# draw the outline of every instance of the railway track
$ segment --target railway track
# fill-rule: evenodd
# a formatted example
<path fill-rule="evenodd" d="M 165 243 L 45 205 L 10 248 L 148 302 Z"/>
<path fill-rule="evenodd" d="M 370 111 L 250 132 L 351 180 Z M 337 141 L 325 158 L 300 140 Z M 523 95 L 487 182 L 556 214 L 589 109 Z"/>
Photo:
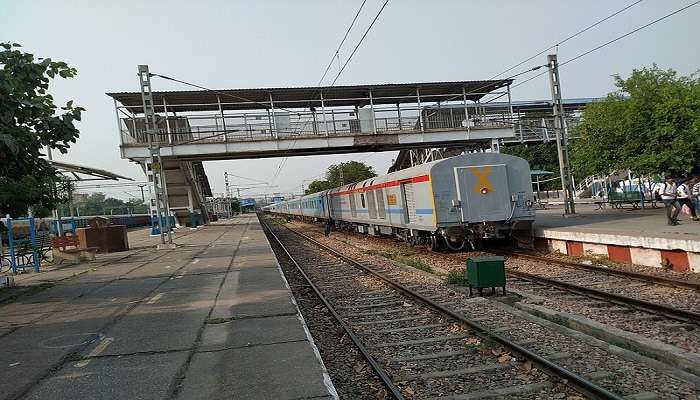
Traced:
<path fill-rule="evenodd" d="M 502 303 L 467 297 L 464 292 L 444 282 L 441 278 L 411 271 L 387 259 L 387 250 L 404 248 L 404 245 L 381 239 L 358 237 L 363 244 L 353 244 L 353 234 L 343 239 L 344 234 L 338 233 L 326 239 L 320 229 L 314 226 L 307 232 L 308 226 L 291 224 L 295 231 L 300 229 L 317 240 L 367 264 L 405 286 L 418 290 L 427 297 L 462 315 L 466 316 L 540 354 L 559 353 L 558 363 L 580 375 L 608 389 L 630 398 L 658 398 L 677 391 L 676 398 L 695 398 L 698 394 L 693 387 L 699 384 L 696 378 L 673 373 L 669 375 L 639 362 L 634 354 L 621 355 L 620 350 L 610 352 L 608 346 L 600 342 L 583 340 L 572 331 L 564 332 L 550 324 L 538 322 L 506 306 L 496 306 Z M 562 303 L 562 311 L 585 315 L 597 321 L 676 345 L 694 352 L 696 330 L 685 331 L 689 324 L 692 330 L 697 325 L 673 320 L 651 312 L 631 309 L 545 285 L 537 286 L 535 292 L 544 294 L 546 301 L 545 306 L 557 310 Z M 456 265 L 453 259 L 465 255 L 416 252 L 416 257 L 424 263 L 445 269 L 459 265 L 463 266 L 463 259 Z M 581 312 L 585 302 L 590 302 L 593 308 Z M 565 354 L 574 348 L 574 353 Z"/>
<path fill-rule="evenodd" d="M 361 263 L 338 252 L 307 236 L 283 227 L 271 227 L 262 220 L 272 239 L 279 244 L 363 353 L 395 398 L 476 398 L 502 396 L 510 398 L 549 398 L 570 390 L 559 383 L 562 382 L 591 398 L 623 398 L 562 366 L 560 360 L 568 358 L 569 354 L 542 348 L 536 352 L 525 347 L 532 342 L 526 336 L 517 342 L 498 332 L 514 331 L 522 321 L 502 315 L 468 317 L 459 311 L 459 305 L 443 293 L 397 280 L 389 270 Z M 498 328 L 489 328 L 482 322 L 490 318 L 503 318 Z M 547 373 L 538 373 L 537 368 Z"/>
<path fill-rule="evenodd" d="M 498 253 L 505 256 L 510 257 L 556 264 L 574 271 L 579 270 L 591 271 L 613 277 L 621 277 L 638 281 L 645 282 L 677 288 L 690 289 L 700 291 L 700 282 L 690 281 L 655 275 L 617 269 L 556 259 L 554 258 L 518 252 L 511 252 L 499 251 Z"/>
<path fill-rule="evenodd" d="M 612 304 L 659 315 L 671 319 L 685 323 L 700 324 L 700 314 L 692 311 L 652 302 L 618 294 L 603 290 L 592 288 L 592 287 L 568 282 L 564 280 L 566 278 L 550 278 L 535 274 L 519 271 L 509 268 L 506 274 L 518 281 L 524 282 L 545 287 L 554 287 L 572 293 L 584 296 L 596 300 L 600 300 L 608 302 Z M 619 285 L 611 285 L 611 282 L 605 282 L 609 289 L 615 289 L 629 284 L 629 282 L 620 282 Z M 595 284 L 601 284 L 600 280 Z M 509 282 L 513 283 L 512 278 Z"/>

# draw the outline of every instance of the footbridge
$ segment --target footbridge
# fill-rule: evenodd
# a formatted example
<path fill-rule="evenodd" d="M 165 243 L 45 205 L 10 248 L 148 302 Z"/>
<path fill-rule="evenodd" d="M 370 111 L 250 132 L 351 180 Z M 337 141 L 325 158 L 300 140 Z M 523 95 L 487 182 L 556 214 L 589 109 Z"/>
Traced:
<path fill-rule="evenodd" d="M 501 145 L 548 143 L 556 138 L 551 100 L 537 100 L 535 101 L 493 102 L 482 104 L 481 107 L 486 109 L 486 115 L 493 115 L 504 114 L 513 116 L 510 121 L 513 131 L 513 135 L 501 139 Z M 389 170 L 394 171 L 431 161 L 461 154 L 466 151 L 478 151 L 482 149 L 466 143 L 452 146 L 401 150 Z M 563 106 L 568 140 L 575 138 L 575 130 L 571 129 L 581 122 L 582 112 L 588 104 L 603 99 L 597 98 L 577 98 L 573 99 L 563 99 Z M 439 110 L 431 110 L 430 114 L 436 116 L 449 114 L 453 105 L 443 105 Z M 475 105 L 469 105 L 468 110 L 474 113 Z"/>
<path fill-rule="evenodd" d="M 201 161 L 433 148 L 456 146 L 472 146 L 497 150 L 502 141 L 516 138 L 513 110 L 509 102 L 499 103 L 499 107 L 486 106 L 481 100 L 488 95 L 510 97 L 510 79 L 500 80 L 439 82 L 316 87 L 236 89 L 152 92 L 150 80 L 144 79 L 147 92 L 107 93 L 114 101 L 122 157 L 141 164 L 152 182 L 151 158 L 156 147 L 164 177 L 165 189 L 171 212 L 177 215 L 179 221 L 194 221 L 193 214 L 207 218 L 203 206 L 206 196 L 212 196 Z M 154 120 L 147 131 L 146 115 Z M 147 74 L 155 80 L 156 74 Z"/>

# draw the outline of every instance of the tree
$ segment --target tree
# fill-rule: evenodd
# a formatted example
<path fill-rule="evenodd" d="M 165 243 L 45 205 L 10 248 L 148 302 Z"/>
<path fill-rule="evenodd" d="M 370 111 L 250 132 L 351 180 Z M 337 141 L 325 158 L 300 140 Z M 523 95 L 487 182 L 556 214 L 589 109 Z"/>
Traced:
<path fill-rule="evenodd" d="M 327 170 L 325 180 L 319 180 L 313 181 L 305 192 L 307 194 L 315 193 L 319 191 L 326 190 L 336 187 L 365 180 L 377 176 L 372 167 L 362 162 L 354 161 L 349 161 L 331 165 Z"/>
<path fill-rule="evenodd" d="M 614 77 L 618 91 L 610 94 L 605 100 L 588 105 L 583 115 L 583 123 L 577 127 L 578 137 L 571 146 L 572 167 L 581 175 L 606 174 L 618 169 L 629 169 L 639 175 L 653 175 L 663 172 L 677 176 L 700 173 L 700 85 L 697 74 L 687 77 L 679 76 L 674 70 L 662 70 L 655 65 L 650 68 L 634 70 L 629 78 Z"/>
<path fill-rule="evenodd" d="M 520 157 L 529 162 L 531 170 L 541 170 L 553 172 L 555 177 L 559 175 L 559 166 L 556 143 L 542 143 L 538 144 L 521 144 L 509 146 L 502 146 L 500 152 Z M 539 186 L 543 189 L 560 189 L 561 185 L 560 180 L 556 179 L 545 182 Z"/>
<path fill-rule="evenodd" d="M 72 100 L 58 110 L 53 98 L 48 92 L 50 81 L 56 77 L 69 78 L 76 76 L 76 70 L 63 62 L 40 58 L 35 59 L 34 55 L 20 51 L 20 44 L 0 43 L 0 215 L 25 215 L 29 207 L 37 209 L 54 209 L 60 203 L 66 201 L 65 179 L 43 157 L 43 148 L 48 147 L 65 154 L 71 143 L 75 143 L 79 133 L 73 122 L 80 121 L 83 108 L 74 106 Z"/>
<path fill-rule="evenodd" d="M 311 182 L 305 192 L 306 194 L 310 194 L 315 193 L 333 188 L 334 187 L 329 181 L 325 180 L 316 180 L 312 182 Z"/>

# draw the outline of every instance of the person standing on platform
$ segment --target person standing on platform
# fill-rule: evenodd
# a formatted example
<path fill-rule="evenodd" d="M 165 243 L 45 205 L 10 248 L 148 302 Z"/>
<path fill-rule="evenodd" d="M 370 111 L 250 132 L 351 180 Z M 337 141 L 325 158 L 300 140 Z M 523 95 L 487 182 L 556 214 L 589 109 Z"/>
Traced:
<path fill-rule="evenodd" d="M 699 221 L 696 213 L 695 205 L 691 198 L 691 191 L 690 187 L 693 186 L 694 180 L 691 179 L 679 185 L 677 189 L 678 197 L 677 197 L 680 207 L 686 206 L 688 207 L 693 221 Z"/>
<path fill-rule="evenodd" d="M 695 207 L 696 213 L 700 208 L 700 177 L 696 177 L 695 179 L 695 183 L 691 188 L 691 197 Z"/>
<path fill-rule="evenodd" d="M 678 196 L 677 186 L 674 179 L 668 176 L 665 180 L 664 184 L 661 185 L 659 193 L 666 209 L 667 221 L 668 225 L 679 225 L 677 218 L 681 210 L 681 207 L 677 198 Z"/>

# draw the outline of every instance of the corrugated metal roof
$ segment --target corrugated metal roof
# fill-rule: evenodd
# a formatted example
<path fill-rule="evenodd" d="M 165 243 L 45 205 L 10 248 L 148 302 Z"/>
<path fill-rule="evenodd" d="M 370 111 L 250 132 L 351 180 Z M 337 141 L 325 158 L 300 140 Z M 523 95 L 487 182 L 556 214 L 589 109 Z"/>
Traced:
<path fill-rule="evenodd" d="M 421 101 L 431 101 L 444 100 L 445 95 L 462 93 L 462 87 L 466 91 L 468 100 L 478 100 L 487 93 L 511 84 L 511 79 L 500 80 L 433 82 L 319 87 L 265 88 L 153 92 L 157 112 L 162 112 L 163 98 L 174 111 L 218 111 L 218 99 L 223 103 L 222 108 L 228 110 L 263 109 L 269 106 L 271 94 L 275 108 L 298 108 L 321 107 L 321 92 L 326 107 L 343 106 L 365 106 L 371 89 L 375 104 L 413 103 L 415 99 L 400 98 L 404 96 L 413 96 L 419 88 Z M 106 93 L 136 114 L 142 112 L 141 92 Z"/>

